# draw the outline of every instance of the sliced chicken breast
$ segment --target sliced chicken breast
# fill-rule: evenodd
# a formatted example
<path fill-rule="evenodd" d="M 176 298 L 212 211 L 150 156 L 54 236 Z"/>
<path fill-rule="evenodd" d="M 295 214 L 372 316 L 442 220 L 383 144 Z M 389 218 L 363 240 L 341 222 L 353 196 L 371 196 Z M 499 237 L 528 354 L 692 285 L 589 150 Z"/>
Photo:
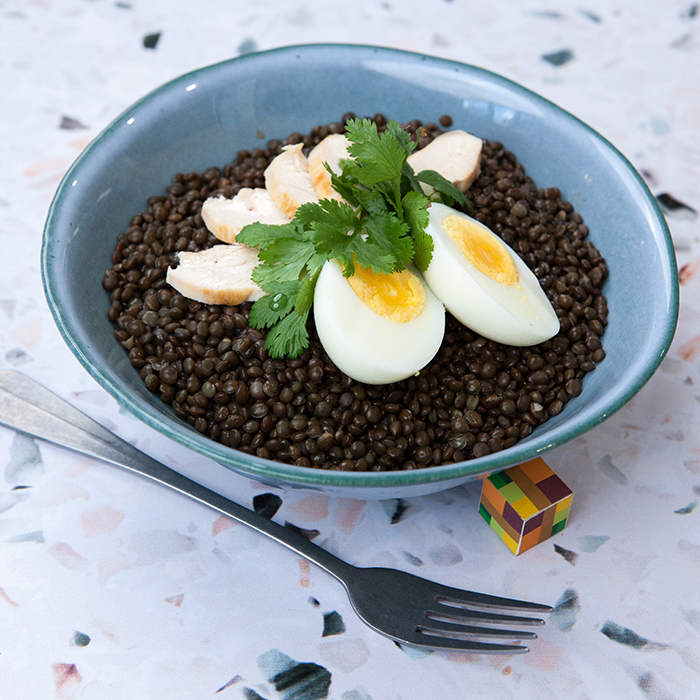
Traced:
<path fill-rule="evenodd" d="M 179 263 L 176 268 L 170 268 L 167 273 L 166 281 L 185 297 L 207 304 L 237 305 L 246 301 L 255 301 L 264 295 L 260 287 L 252 281 L 251 274 L 259 262 L 257 251 L 247 245 L 233 243 L 228 245 L 218 245 L 206 250 L 195 252 L 179 252 L 178 257 Z"/>
<path fill-rule="evenodd" d="M 330 175 L 324 166 L 325 162 L 336 175 L 341 173 L 340 160 L 350 158 L 348 151 L 350 143 L 344 134 L 330 134 L 312 149 L 308 157 L 308 164 L 313 186 L 319 199 L 329 198 L 341 199 L 340 195 L 332 188 Z"/>
<path fill-rule="evenodd" d="M 267 224 L 278 225 L 288 223 L 290 219 L 273 201 L 268 191 L 263 188 L 243 188 L 231 200 L 223 197 L 209 198 L 203 204 L 201 214 L 207 229 L 223 242 L 232 243 L 238 233 L 244 226 L 256 222 Z"/>
<path fill-rule="evenodd" d="M 315 202 L 319 199 L 314 188 L 307 159 L 302 152 L 303 143 L 283 147 L 283 152 L 276 156 L 264 172 L 266 188 L 276 206 L 292 219 L 297 208 L 306 202 Z"/>
<path fill-rule="evenodd" d="M 454 130 L 442 134 L 436 138 L 424 148 L 411 154 L 408 158 L 408 162 L 416 173 L 425 170 L 433 170 L 442 175 L 464 192 L 468 189 L 480 172 L 480 158 L 482 146 L 482 140 L 462 130 Z M 423 191 L 429 195 L 434 191 L 432 187 L 422 184 Z"/>

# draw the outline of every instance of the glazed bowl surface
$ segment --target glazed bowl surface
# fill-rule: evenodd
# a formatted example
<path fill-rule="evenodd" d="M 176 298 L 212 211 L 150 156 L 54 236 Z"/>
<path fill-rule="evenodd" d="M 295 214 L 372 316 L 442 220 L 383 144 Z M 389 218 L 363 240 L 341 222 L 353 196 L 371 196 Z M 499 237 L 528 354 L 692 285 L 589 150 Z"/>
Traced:
<path fill-rule="evenodd" d="M 152 428 L 235 471 L 272 486 L 307 489 L 362 499 L 383 499 L 415 496 L 436 492 L 540 456 L 595 427 L 629 401 L 654 373 L 671 344 L 678 317 L 678 276 L 671 236 L 655 199 L 629 161 L 598 133 L 556 105 L 507 79 L 471 65 L 381 47 L 319 44 L 287 47 L 240 57 L 178 77 L 144 97 L 115 119 L 80 155 L 60 184 L 47 216 L 42 251 L 42 273 L 47 301 L 62 336 L 83 366 L 120 404 Z M 409 471 L 355 473 L 298 467 L 253 457 L 210 440 L 173 415 L 172 409 L 148 391 L 115 338 L 106 314 L 110 299 L 100 286 L 120 234 L 152 194 L 163 192 L 176 172 L 200 171 L 230 162 L 240 148 L 249 150 L 277 138 L 339 120 L 347 111 L 362 116 L 380 112 L 398 121 L 436 122 L 443 113 L 453 117 L 453 126 L 486 139 L 501 141 L 519 160 L 539 187 L 558 187 L 590 229 L 590 237 L 611 270 L 603 289 L 611 313 L 603 341 L 606 359 L 584 378 L 582 394 L 512 448 L 470 461 Z"/>

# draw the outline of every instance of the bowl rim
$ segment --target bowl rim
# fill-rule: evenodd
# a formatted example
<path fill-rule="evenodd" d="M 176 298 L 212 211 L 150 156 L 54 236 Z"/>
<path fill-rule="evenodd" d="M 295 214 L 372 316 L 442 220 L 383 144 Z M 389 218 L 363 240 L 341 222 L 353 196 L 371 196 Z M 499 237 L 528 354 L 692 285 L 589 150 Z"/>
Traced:
<path fill-rule="evenodd" d="M 676 257 L 670 230 L 658 203 L 641 176 L 627 158 L 608 140 L 580 119 L 548 99 L 508 78 L 484 68 L 458 61 L 400 49 L 362 44 L 334 43 L 311 43 L 290 45 L 242 55 L 195 69 L 167 81 L 128 106 L 97 135 L 75 160 L 60 182 L 49 208 L 43 232 L 41 255 L 41 275 L 45 296 L 56 326 L 69 348 L 93 379 L 123 407 L 150 427 L 188 448 L 250 478 L 282 480 L 288 487 L 322 487 L 391 488 L 479 478 L 541 455 L 579 436 L 606 420 L 628 402 L 654 374 L 668 351 L 677 327 L 679 308 L 679 284 Z M 229 448 L 191 430 L 190 426 L 146 410 L 126 392 L 115 386 L 91 359 L 90 350 L 73 331 L 70 315 L 63 309 L 52 283 L 52 241 L 50 233 L 59 216 L 63 201 L 83 164 L 104 139 L 140 108 L 162 94 L 215 69 L 260 62 L 301 52 L 310 53 L 320 51 L 342 51 L 360 56 L 370 51 L 375 57 L 417 61 L 438 68 L 477 75 L 515 92 L 582 129 L 618 161 L 637 183 L 651 208 L 666 246 L 658 249 L 665 253 L 668 266 L 668 314 L 662 331 L 648 350 L 637 374 L 601 405 L 604 410 L 568 425 L 562 424 L 554 442 L 543 437 L 528 438 L 505 450 L 472 460 L 432 467 L 384 472 L 349 472 L 303 467 L 264 459 Z"/>

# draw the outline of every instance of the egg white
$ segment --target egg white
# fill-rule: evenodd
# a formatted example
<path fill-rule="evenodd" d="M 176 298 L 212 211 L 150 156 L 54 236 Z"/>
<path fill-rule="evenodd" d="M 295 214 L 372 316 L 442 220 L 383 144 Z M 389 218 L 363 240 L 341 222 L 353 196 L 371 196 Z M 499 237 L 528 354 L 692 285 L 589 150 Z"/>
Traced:
<path fill-rule="evenodd" d="M 514 251 L 485 226 L 470 217 L 442 204 L 432 203 L 429 209 L 429 223 L 425 231 L 433 238 L 434 249 L 431 261 L 423 276 L 429 287 L 456 319 L 475 332 L 494 341 L 513 346 L 527 346 L 546 341 L 559 331 L 559 321 L 557 316 L 534 274 Z M 519 277 L 518 283 L 511 285 L 502 284 L 479 270 L 471 261 L 466 258 L 441 224 L 445 218 L 452 215 L 461 216 L 477 225 L 494 237 L 504 246 L 514 263 Z"/>
<path fill-rule="evenodd" d="M 418 317 L 406 322 L 394 322 L 385 318 L 365 305 L 349 285 L 338 260 L 330 260 L 323 266 L 317 282 L 314 296 L 313 311 L 316 328 L 321 343 L 331 359 L 341 371 L 357 381 L 372 384 L 385 384 L 402 380 L 421 370 L 435 356 L 443 340 L 445 321 L 444 306 L 424 283 L 428 303 Z"/>

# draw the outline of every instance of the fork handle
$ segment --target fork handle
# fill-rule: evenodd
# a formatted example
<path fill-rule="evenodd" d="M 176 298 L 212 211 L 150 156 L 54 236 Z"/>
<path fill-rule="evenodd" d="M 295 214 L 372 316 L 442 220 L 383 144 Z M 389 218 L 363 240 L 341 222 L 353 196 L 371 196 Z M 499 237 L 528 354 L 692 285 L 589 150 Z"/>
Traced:
<path fill-rule="evenodd" d="M 324 569 L 342 582 L 354 567 L 343 561 L 298 533 L 236 503 L 190 479 L 157 461 L 115 435 L 33 380 L 12 370 L 2 370 L 0 374 L 0 423 L 27 434 L 128 469 L 172 488 L 268 536 Z"/>

